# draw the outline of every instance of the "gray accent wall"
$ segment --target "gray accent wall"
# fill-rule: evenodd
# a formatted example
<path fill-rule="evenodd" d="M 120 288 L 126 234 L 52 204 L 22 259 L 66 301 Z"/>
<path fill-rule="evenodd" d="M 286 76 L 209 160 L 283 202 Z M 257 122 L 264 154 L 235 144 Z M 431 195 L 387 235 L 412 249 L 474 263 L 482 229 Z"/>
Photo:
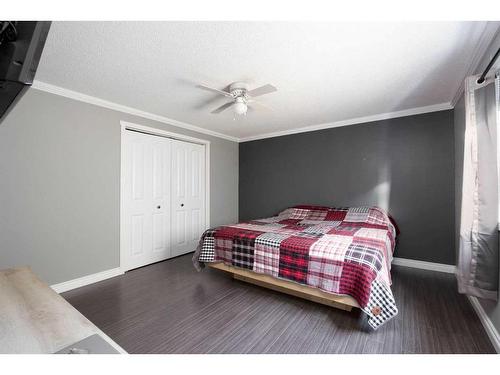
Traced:
<path fill-rule="evenodd" d="M 239 212 L 241 221 L 274 215 L 285 208 L 297 204 L 313 204 L 335 206 L 351 206 L 376 205 L 388 210 L 396 221 L 401 231 L 395 255 L 399 257 L 455 265 L 454 236 L 454 134 L 453 111 L 449 110 L 387 120 L 240 143 Z"/>
<path fill-rule="evenodd" d="M 211 141 L 210 195 L 211 225 L 218 225 L 238 221 L 238 144 L 233 142 L 119 112 L 36 90 L 31 88 L 0 124 L 0 269 L 28 264 L 44 280 L 51 285 L 113 268 L 119 267 L 120 157 L 120 119 L 204 139 Z"/>

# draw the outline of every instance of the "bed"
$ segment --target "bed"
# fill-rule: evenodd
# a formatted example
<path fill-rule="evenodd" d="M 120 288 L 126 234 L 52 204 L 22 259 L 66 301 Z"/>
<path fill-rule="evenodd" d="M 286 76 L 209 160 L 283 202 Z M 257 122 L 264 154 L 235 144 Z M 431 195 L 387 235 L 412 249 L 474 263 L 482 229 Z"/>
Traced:
<path fill-rule="evenodd" d="M 396 224 L 385 211 L 377 207 L 331 207 L 298 205 L 287 209 L 272 217 L 222 226 L 205 231 L 193 256 L 193 264 L 199 270 L 205 265 L 231 273 L 238 279 L 346 310 L 357 306 L 367 315 L 369 325 L 375 330 L 395 316 L 398 311 L 391 289 L 391 265 L 397 232 Z"/>

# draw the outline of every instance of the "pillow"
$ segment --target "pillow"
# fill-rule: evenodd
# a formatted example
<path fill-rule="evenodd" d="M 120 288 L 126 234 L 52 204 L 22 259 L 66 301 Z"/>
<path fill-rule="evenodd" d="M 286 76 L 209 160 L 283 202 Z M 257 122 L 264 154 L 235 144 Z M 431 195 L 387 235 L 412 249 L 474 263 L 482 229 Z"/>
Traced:
<path fill-rule="evenodd" d="M 325 219 L 329 210 L 329 207 L 309 205 L 297 205 L 287 209 L 279 213 L 279 216 L 285 217 L 289 219 L 310 220 L 318 220 L 320 221 Z"/>
<path fill-rule="evenodd" d="M 398 236 L 400 232 L 393 218 L 382 209 L 378 207 L 331 207 L 311 205 L 296 205 L 280 212 L 278 216 L 284 219 L 306 220 L 317 221 L 344 221 L 365 222 L 369 224 L 384 225 L 393 226 L 395 233 Z"/>

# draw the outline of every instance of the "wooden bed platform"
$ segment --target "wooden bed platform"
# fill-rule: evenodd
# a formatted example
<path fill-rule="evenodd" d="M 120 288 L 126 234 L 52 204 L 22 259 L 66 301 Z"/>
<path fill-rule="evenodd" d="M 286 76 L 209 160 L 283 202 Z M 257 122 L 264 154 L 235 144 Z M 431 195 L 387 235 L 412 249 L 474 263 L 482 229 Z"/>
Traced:
<path fill-rule="evenodd" d="M 205 263 L 208 267 L 224 271 L 230 273 L 236 279 L 270 289 L 288 294 L 322 304 L 344 310 L 351 311 L 353 307 L 359 307 L 358 303 L 351 297 L 332 294 L 324 292 L 319 289 L 280 279 L 275 278 L 268 275 L 256 273 L 252 271 L 234 267 L 221 263 Z"/>

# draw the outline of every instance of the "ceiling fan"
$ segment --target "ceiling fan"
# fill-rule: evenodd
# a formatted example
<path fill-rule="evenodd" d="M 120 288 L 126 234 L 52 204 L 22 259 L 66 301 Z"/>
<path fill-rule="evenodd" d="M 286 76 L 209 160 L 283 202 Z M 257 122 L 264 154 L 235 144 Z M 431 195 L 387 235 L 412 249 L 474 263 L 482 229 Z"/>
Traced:
<path fill-rule="evenodd" d="M 218 114 L 232 106 L 235 115 L 246 115 L 248 108 L 252 108 L 254 103 L 255 104 L 267 109 L 271 109 L 253 98 L 277 91 L 277 88 L 270 84 L 267 84 L 251 90 L 248 90 L 248 85 L 243 82 L 235 82 L 230 85 L 228 91 L 221 90 L 202 84 L 198 84 L 197 87 L 223 95 L 232 100 L 211 111 L 212 114 Z M 248 105 L 252 103 L 252 107 Z"/>

